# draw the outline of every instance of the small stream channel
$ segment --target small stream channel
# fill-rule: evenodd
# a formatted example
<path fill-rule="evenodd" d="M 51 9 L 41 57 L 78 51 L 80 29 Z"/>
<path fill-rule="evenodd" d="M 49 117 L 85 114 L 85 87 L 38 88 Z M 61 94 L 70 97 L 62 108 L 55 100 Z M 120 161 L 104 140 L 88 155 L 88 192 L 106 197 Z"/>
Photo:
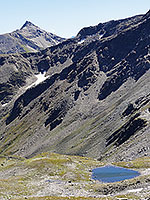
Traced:
<path fill-rule="evenodd" d="M 121 167 L 114 166 L 108 165 L 109 166 L 99 167 L 101 168 L 96 168 L 92 170 L 92 177 L 94 180 L 98 180 L 105 183 L 117 182 L 120 181 L 133 178 L 139 176 L 140 174 L 139 172 L 134 170 L 128 169 Z"/>

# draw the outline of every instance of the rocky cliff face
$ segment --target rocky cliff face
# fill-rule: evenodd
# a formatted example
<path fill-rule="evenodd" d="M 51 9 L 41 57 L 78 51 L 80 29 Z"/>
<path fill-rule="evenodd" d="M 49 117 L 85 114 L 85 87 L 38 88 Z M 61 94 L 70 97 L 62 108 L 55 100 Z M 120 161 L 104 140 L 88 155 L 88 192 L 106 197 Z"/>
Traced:
<path fill-rule="evenodd" d="M 129 160 L 141 156 L 150 154 L 149 144 L 150 140 L 150 80 L 149 76 L 150 70 L 150 16 L 149 12 L 145 15 L 137 16 L 124 20 L 112 21 L 92 27 L 82 29 L 76 37 L 65 41 L 57 45 L 35 53 L 26 53 L 21 55 L 1 56 L 0 60 L 1 80 L 1 85 L 0 98 L 1 102 L 0 113 L 0 124 L 1 128 L 0 133 L 0 152 L 3 154 L 13 154 L 30 157 L 40 152 L 49 151 L 67 154 L 81 155 L 94 157 L 103 160 Z"/>
<path fill-rule="evenodd" d="M 57 44 L 60 42 L 64 41 L 65 39 L 55 35 L 56 34 L 49 33 L 39 28 L 39 27 L 28 21 L 26 21 L 24 25 L 19 29 L 11 33 L 0 35 L 0 54 L 4 54 L 30 52 L 35 52 Z"/>

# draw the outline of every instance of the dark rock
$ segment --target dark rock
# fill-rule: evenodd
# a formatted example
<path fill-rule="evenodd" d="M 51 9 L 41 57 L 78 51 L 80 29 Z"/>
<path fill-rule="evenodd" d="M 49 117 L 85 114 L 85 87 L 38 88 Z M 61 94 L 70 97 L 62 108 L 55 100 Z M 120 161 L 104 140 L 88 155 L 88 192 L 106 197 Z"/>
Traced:
<path fill-rule="evenodd" d="M 79 96 L 81 91 L 77 90 L 79 91 L 75 91 L 74 96 L 74 100 L 76 101 L 77 100 Z"/>
<path fill-rule="evenodd" d="M 134 108 L 133 104 L 130 103 L 126 109 L 122 114 L 124 116 L 128 116 L 128 115 L 133 113 L 136 109 Z"/>
<path fill-rule="evenodd" d="M 106 146 L 107 146 L 114 142 L 114 144 L 118 146 L 122 144 L 126 141 L 139 130 L 140 130 L 146 126 L 146 121 L 142 119 L 138 118 L 137 117 L 136 119 L 137 115 L 132 118 L 124 125 L 112 134 L 106 141 L 107 141 Z"/>

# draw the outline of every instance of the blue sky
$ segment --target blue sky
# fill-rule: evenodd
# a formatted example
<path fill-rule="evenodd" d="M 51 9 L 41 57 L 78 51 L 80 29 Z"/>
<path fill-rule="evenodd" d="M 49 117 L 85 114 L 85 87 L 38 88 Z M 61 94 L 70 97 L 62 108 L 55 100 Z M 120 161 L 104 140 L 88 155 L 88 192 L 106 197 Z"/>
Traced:
<path fill-rule="evenodd" d="M 45 30 L 56 34 L 60 36 L 68 38 L 74 36 L 78 33 L 81 28 L 88 26 L 95 25 L 101 22 L 105 22 L 114 19 L 120 19 L 139 14 L 143 14 L 147 12 L 150 8 L 150 0 L 0 0 L 1 11 L 0 14 L 0 34 L 7 33 L 20 28 L 24 24 L 26 20 L 30 21 Z"/>

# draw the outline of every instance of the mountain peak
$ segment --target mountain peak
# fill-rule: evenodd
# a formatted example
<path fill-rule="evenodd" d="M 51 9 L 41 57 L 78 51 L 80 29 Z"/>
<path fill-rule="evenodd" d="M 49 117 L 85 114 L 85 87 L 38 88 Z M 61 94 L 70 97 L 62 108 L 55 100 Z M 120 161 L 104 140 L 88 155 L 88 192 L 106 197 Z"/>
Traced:
<path fill-rule="evenodd" d="M 150 10 L 142 17 L 145 19 L 146 19 L 150 18 Z"/>
<path fill-rule="evenodd" d="M 22 29 L 26 27 L 35 26 L 32 22 L 28 21 L 27 20 L 21 28 Z"/>

